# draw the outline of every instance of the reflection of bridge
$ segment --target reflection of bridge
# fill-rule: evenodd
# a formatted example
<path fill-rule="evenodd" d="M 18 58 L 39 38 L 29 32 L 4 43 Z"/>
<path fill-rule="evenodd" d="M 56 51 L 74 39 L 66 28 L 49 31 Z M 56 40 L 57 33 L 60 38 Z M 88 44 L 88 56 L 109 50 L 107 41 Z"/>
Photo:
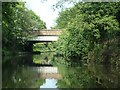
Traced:
<path fill-rule="evenodd" d="M 50 42 L 57 41 L 58 40 L 58 36 L 61 34 L 61 30 L 51 29 L 53 30 L 46 30 L 42 29 L 44 30 L 34 30 L 30 31 L 31 35 L 35 37 L 28 39 L 28 41 L 27 41 L 29 44 L 27 47 L 29 51 L 32 51 L 33 49 L 33 44 L 35 43 L 46 42 Z"/>
<path fill-rule="evenodd" d="M 40 77 L 44 79 L 52 78 L 57 79 L 61 79 L 61 75 L 58 73 L 49 73 L 43 74 L 44 73 L 40 74 Z"/>
<path fill-rule="evenodd" d="M 57 79 L 61 79 L 61 75 L 59 74 L 58 69 L 57 67 L 37 67 L 38 74 L 39 72 L 40 74 L 40 78 L 47 79 L 52 78 Z M 36 67 L 35 66 L 35 68 L 36 68 Z"/>
<path fill-rule="evenodd" d="M 24 63 L 28 65 L 28 66 L 32 68 L 32 70 L 33 70 L 38 73 L 36 75 L 39 77 L 37 78 L 49 79 L 53 78 L 54 79 L 61 79 L 61 76 L 59 72 L 57 67 L 54 67 L 52 64 L 48 63 L 44 63 L 46 64 L 42 63 L 44 64 L 38 63 L 37 64 L 33 62 L 33 61 L 35 57 L 33 57 L 32 53 L 30 56 L 30 53 L 27 57 L 26 61 Z M 37 57 L 37 58 L 40 62 L 41 58 L 47 57 L 46 56 L 47 54 L 48 60 L 54 59 L 49 57 L 53 56 L 50 54 L 43 53 L 45 54 L 36 55 L 40 57 Z M 41 55 L 46 55 L 44 57 Z M 45 62 L 47 62 L 46 59 Z"/>

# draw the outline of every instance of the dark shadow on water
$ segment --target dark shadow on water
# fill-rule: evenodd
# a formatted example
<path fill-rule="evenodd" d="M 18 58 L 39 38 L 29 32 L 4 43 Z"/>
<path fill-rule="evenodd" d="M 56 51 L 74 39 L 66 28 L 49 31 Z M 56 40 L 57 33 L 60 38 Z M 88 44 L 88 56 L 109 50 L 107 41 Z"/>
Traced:
<path fill-rule="evenodd" d="M 48 68 L 50 65 L 50 67 L 54 65 L 50 64 L 39 64 L 33 63 L 30 65 L 28 66 L 35 67 L 42 67 L 40 66 L 45 67 L 47 66 Z"/>

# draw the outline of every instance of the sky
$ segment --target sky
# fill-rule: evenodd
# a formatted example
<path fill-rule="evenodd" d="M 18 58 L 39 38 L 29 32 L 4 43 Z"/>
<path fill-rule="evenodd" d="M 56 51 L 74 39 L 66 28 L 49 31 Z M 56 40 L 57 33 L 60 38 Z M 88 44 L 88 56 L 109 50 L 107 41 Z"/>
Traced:
<path fill-rule="evenodd" d="M 53 10 L 52 5 L 56 3 L 57 0 L 42 0 L 45 2 L 41 2 L 41 0 L 22 0 L 26 2 L 26 6 L 28 9 L 32 9 L 40 18 L 42 20 L 46 23 L 47 30 L 48 29 L 49 29 L 55 25 L 55 21 L 58 16 L 58 14 L 59 10 L 54 10 L 56 11 Z"/>

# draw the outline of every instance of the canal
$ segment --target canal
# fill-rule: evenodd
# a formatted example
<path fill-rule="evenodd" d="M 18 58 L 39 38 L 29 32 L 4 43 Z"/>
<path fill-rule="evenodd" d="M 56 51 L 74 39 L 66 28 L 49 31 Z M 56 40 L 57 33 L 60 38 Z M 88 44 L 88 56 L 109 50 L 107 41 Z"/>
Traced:
<path fill-rule="evenodd" d="M 15 56 L 8 56 L 3 58 L 2 73 L 2 87 L 5 88 L 35 88 L 38 90 L 39 90 L 42 88 L 120 88 L 119 84 L 120 82 L 120 73 L 119 68 L 116 68 L 112 66 L 97 65 L 92 63 L 88 65 L 89 64 L 83 64 L 80 62 L 71 62 L 67 61 L 62 57 L 55 56 L 55 53 L 53 52 L 45 52 L 47 53 L 35 54 L 26 54 Z"/>

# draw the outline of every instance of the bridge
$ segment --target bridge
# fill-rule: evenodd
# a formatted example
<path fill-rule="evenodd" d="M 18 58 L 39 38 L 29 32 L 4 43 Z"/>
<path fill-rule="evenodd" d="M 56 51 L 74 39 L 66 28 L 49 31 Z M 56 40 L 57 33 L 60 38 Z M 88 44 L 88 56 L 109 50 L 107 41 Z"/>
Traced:
<path fill-rule="evenodd" d="M 34 30 L 30 31 L 31 35 L 34 35 L 34 37 L 29 39 L 28 42 L 35 42 L 33 43 L 38 42 L 48 42 L 57 41 L 58 40 L 58 36 L 61 34 L 61 30 L 57 29 L 47 30 L 48 29 L 45 29 L 41 30 Z"/>
<path fill-rule="evenodd" d="M 30 44 L 26 47 L 28 47 L 28 51 L 32 51 L 33 49 L 33 44 L 37 43 L 46 42 L 50 42 L 57 41 L 59 37 L 60 33 L 61 35 L 62 30 L 58 29 L 49 29 L 51 30 L 45 29 L 41 29 L 43 30 L 31 30 L 30 32 L 31 36 L 35 36 L 33 37 L 28 39 L 27 42 Z"/>

